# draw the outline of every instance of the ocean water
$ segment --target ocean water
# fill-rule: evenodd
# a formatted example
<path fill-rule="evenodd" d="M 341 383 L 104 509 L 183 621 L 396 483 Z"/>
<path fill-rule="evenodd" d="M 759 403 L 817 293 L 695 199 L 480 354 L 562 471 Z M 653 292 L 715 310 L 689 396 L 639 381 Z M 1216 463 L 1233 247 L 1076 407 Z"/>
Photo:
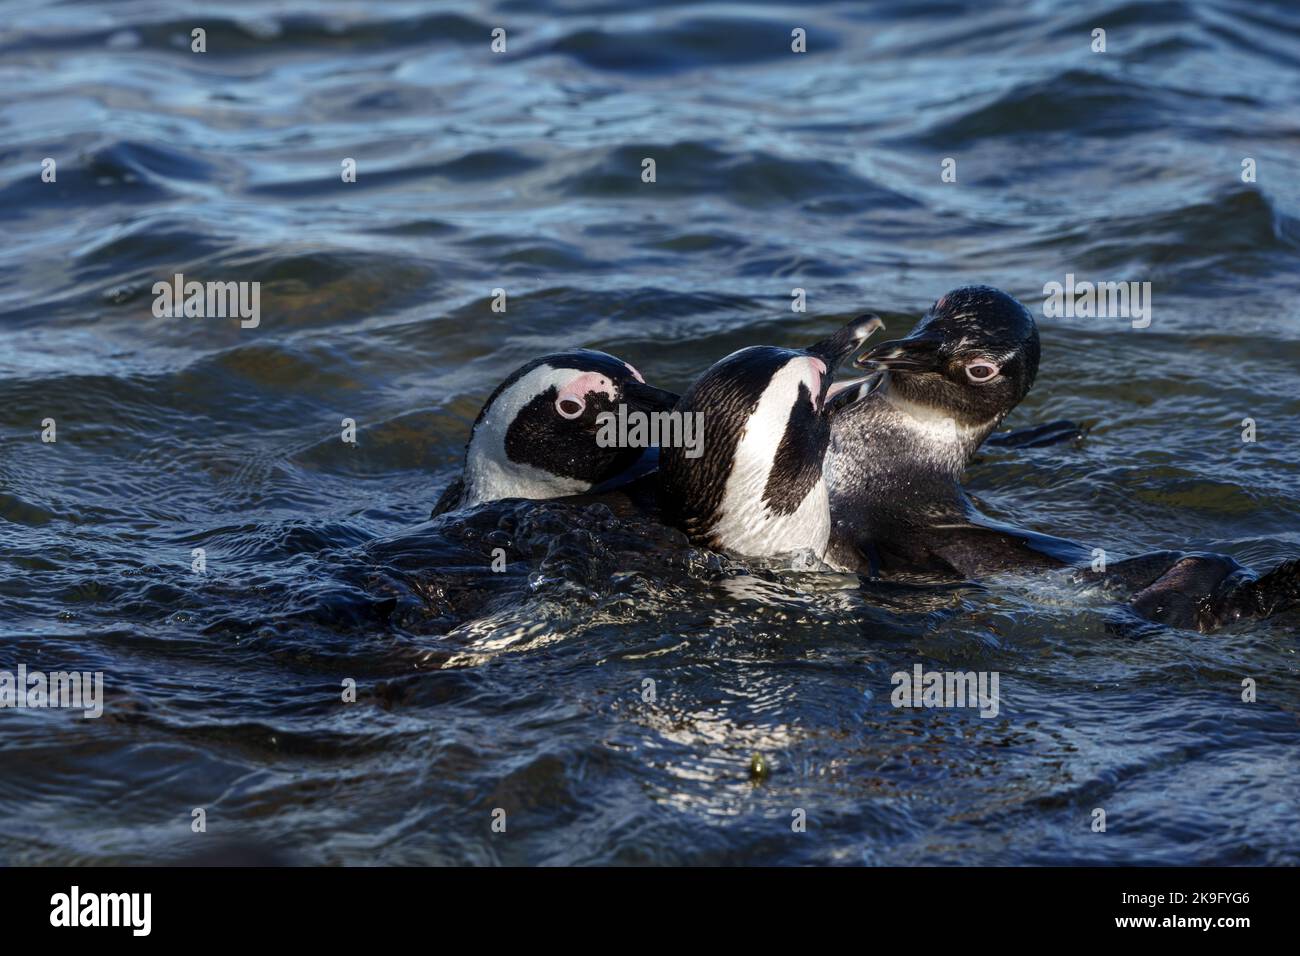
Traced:
<path fill-rule="evenodd" d="M 607 349 L 676 391 L 726 353 L 748 344 L 806 345 L 867 309 L 900 335 L 948 288 L 983 281 L 1017 294 L 1039 318 L 1044 353 L 1037 386 L 1008 425 L 1070 418 L 1089 427 L 1082 442 L 980 452 L 966 485 L 990 515 L 1124 555 L 1165 547 L 1219 550 L 1261 570 L 1300 551 L 1300 10 L 1285 2 L 766 4 L 180 2 L 0 4 L 0 669 L 103 671 L 104 713 L 0 709 L 0 864 L 114 864 L 231 858 L 314 864 L 1300 864 L 1300 615 L 1239 624 L 1209 635 L 1163 629 L 1136 640 L 1108 629 L 1105 603 L 1037 579 L 937 589 L 865 589 L 851 576 L 768 567 L 688 547 L 677 533 L 594 504 L 514 503 L 427 523 L 484 397 L 520 363 L 563 346 Z M 999 713 L 891 707 L 892 675 L 915 667 L 999 673 Z M 1151 282 L 1152 321 L 1043 315 L 1043 285 L 1077 279 Z M 154 282 L 187 279 L 261 282 L 260 321 L 154 315 Z"/>

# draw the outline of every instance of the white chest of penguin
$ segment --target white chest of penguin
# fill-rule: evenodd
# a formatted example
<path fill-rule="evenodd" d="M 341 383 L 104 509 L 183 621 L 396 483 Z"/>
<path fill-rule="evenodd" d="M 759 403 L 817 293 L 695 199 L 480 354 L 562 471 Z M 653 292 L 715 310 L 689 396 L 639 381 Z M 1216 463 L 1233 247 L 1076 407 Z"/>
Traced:
<path fill-rule="evenodd" d="M 820 556 L 826 552 L 830 533 L 829 496 L 824 478 L 818 479 L 793 512 L 781 513 L 773 509 L 767 499 L 768 485 L 793 404 L 799 397 L 799 384 L 808 385 L 806 371 L 798 365 L 781 371 L 762 396 L 739 441 L 712 534 L 719 546 L 746 554 L 772 554 L 810 549 Z"/>
<path fill-rule="evenodd" d="M 794 513 L 776 515 L 763 499 L 767 479 L 753 480 L 753 475 L 739 476 L 734 475 L 728 482 L 722 516 L 712 530 L 720 546 L 744 554 L 773 554 L 811 549 L 819 555 L 823 555 L 829 542 L 830 526 L 829 501 L 825 480 L 818 481 Z"/>
<path fill-rule="evenodd" d="M 954 418 L 938 410 L 910 402 L 897 396 L 889 396 L 884 399 L 893 410 L 886 420 L 909 436 L 914 459 L 936 465 L 949 472 L 960 473 L 973 446 L 979 443 L 980 429 L 958 424 Z"/>

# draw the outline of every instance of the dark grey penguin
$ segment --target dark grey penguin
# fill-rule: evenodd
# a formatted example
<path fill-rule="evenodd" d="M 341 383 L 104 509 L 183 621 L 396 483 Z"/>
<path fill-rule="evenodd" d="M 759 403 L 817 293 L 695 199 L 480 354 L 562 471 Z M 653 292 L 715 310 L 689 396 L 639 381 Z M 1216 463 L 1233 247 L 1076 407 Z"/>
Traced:
<path fill-rule="evenodd" d="M 440 496 L 430 516 L 503 498 L 545 499 L 584 493 L 640 474 L 647 449 L 604 444 L 598 440 L 604 413 L 617 414 L 620 405 L 645 413 L 667 412 L 677 402 L 678 395 L 647 385 L 639 372 L 629 364 L 603 352 L 581 349 L 541 356 L 518 369 L 495 389 L 476 417 L 466 448 L 463 472 Z"/>
<path fill-rule="evenodd" d="M 991 287 L 966 287 L 941 297 L 907 338 L 877 344 L 854 363 L 876 374 L 843 390 L 831 402 L 831 440 L 825 463 L 832 521 L 828 562 L 871 575 L 936 575 L 967 579 L 1003 570 L 1090 565 L 1092 551 L 1071 541 L 1001 525 L 980 514 L 958 484 L 970 456 L 1032 388 L 1041 352 L 1036 328 L 1030 313 L 1012 297 Z M 1161 552 L 1111 564 L 1105 572 L 1081 571 L 1078 576 L 1131 596 L 1130 606 L 1144 617 L 1176 626 L 1206 629 L 1243 616 L 1264 616 L 1300 602 L 1300 561 L 1287 562 L 1261 578 L 1224 555 Z"/>
<path fill-rule="evenodd" d="M 1038 369 L 1040 346 L 1033 319 L 1018 301 L 992 288 L 976 287 L 955 290 L 938 301 L 906 339 L 878 343 L 854 364 L 878 373 L 841 391 L 833 402 L 832 433 L 826 468 L 833 527 L 831 554 L 834 564 L 882 573 L 935 571 L 970 576 L 998 569 L 1055 563 L 1031 546 L 988 550 L 984 525 L 972 523 L 976 513 L 959 484 L 968 459 L 1030 390 Z M 990 540 L 1004 532 L 989 530 Z"/>
<path fill-rule="evenodd" d="M 822 463 L 831 437 L 827 406 L 836 367 L 858 349 L 882 321 L 872 314 L 855 320 L 829 338 L 805 350 L 758 346 L 742 349 L 713 364 L 685 393 L 673 411 L 680 415 L 700 415 L 704 436 L 696 458 L 680 447 L 661 450 L 659 477 L 660 502 L 664 518 L 687 533 L 695 542 L 756 557 L 810 550 L 820 557 L 826 550 L 830 528 L 830 510 Z"/>

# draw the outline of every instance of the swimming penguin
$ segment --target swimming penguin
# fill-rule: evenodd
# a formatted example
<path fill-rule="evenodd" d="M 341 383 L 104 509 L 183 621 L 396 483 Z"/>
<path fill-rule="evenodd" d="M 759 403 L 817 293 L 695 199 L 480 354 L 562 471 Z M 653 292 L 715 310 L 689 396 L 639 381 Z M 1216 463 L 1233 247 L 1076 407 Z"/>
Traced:
<path fill-rule="evenodd" d="M 958 484 L 971 455 L 1030 390 L 1039 367 L 1040 345 L 1034 320 L 1019 302 L 1000 290 L 978 286 L 956 289 L 938 300 L 907 338 L 876 344 L 853 363 L 874 373 L 842 389 L 830 403 L 831 436 L 825 464 L 832 522 L 827 563 L 873 576 L 918 574 L 968 578 L 1006 570 L 1089 565 L 1092 551 L 1073 542 L 1000 524 L 980 514 Z M 1300 561 L 1288 562 L 1260 578 L 1227 556 L 1168 551 L 1115 562 L 1104 572 L 1081 571 L 1077 577 L 1130 593 L 1129 606 L 1147 619 L 1204 630 L 1243 616 L 1264 616 L 1300 602 Z"/>
<path fill-rule="evenodd" d="M 875 315 L 865 315 L 853 321 L 831 337 L 805 350 L 760 346 L 744 348 L 713 364 L 685 393 L 674 410 L 676 415 L 700 414 L 704 433 L 699 455 L 692 458 L 683 447 L 664 448 L 660 453 L 659 496 L 664 518 L 698 543 L 751 556 L 767 556 L 810 549 L 820 557 L 826 550 L 830 532 L 830 510 L 822 463 L 831 437 L 827 404 L 836 370 L 883 322 Z"/>
<path fill-rule="evenodd" d="M 647 385 L 636 368 L 604 352 L 578 349 L 541 356 L 518 369 L 496 388 L 478 414 L 466 446 L 463 473 L 441 494 L 430 516 L 504 498 L 546 499 L 582 493 L 630 479 L 644 470 L 645 448 L 605 447 L 598 441 L 599 417 L 605 412 L 616 413 L 620 405 L 647 413 L 669 411 L 678 400 L 677 394 Z"/>
<path fill-rule="evenodd" d="M 833 425 L 826 467 L 834 530 L 831 555 L 835 565 L 885 573 L 900 571 L 945 571 L 969 576 L 1045 560 L 1034 548 L 988 551 L 981 530 L 967 527 L 973 508 L 958 483 L 971 455 L 1031 389 L 1039 365 L 1040 345 L 1033 319 L 1020 303 L 994 288 L 973 287 L 955 290 L 939 300 L 907 338 L 876 344 L 853 364 L 877 373 L 842 390 L 833 404 Z M 953 521 L 961 521 L 961 534 L 951 533 Z"/>

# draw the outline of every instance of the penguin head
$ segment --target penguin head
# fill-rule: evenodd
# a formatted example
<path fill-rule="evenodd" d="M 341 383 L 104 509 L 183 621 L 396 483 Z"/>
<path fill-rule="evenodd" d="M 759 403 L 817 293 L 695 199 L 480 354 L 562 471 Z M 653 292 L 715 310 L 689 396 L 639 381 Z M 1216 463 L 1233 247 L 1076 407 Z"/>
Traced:
<path fill-rule="evenodd" d="M 1040 353 L 1038 333 L 1030 312 L 1010 295 L 988 286 L 970 286 L 951 291 L 936 302 L 907 337 L 875 345 L 854 363 L 858 367 L 886 371 L 889 394 L 940 411 L 966 427 L 991 430 L 1028 394 L 1036 376 Z"/>
<path fill-rule="evenodd" d="M 616 413 L 620 405 L 646 412 L 671 410 L 679 396 L 647 385 L 637 369 L 607 353 L 580 349 L 542 356 L 521 367 L 497 387 L 482 408 L 474 424 L 466 450 L 461 507 L 507 497 L 542 499 L 586 492 L 626 471 L 643 455 L 644 448 L 604 446 L 597 439 L 602 413 Z"/>
<path fill-rule="evenodd" d="M 849 357 L 882 322 L 870 314 L 855 320 L 831 337 L 805 350 L 758 346 L 737 350 L 710 367 L 684 394 L 674 410 L 681 415 L 698 415 L 703 437 L 696 450 L 676 447 L 661 450 L 659 478 L 661 502 L 666 518 L 701 543 L 759 557 L 810 548 L 824 552 L 829 531 L 829 507 L 821 469 L 830 436 L 828 397 L 836 367 Z"/>

